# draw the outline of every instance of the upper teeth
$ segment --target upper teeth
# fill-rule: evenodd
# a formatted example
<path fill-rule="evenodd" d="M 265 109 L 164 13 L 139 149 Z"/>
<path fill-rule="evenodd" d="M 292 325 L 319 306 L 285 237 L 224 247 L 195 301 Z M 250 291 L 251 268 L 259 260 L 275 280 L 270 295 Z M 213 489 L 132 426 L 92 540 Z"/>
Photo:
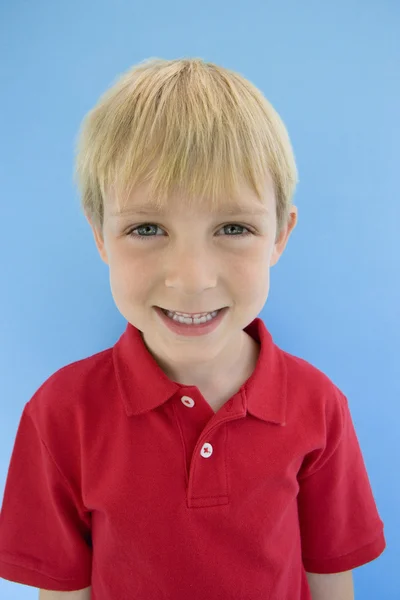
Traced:
<path fill-rule="evenodd" d="M 204 313 L 190 314 L 173 311 L 166 311 L 171 313 L 174 314 L 188 318 L 200 318 L 204 316 L 211 315 L 219 311 L 215 311 L 210 313 Z"/>
<path fill-rule="evenodd" d="M 195 320 L 205 320 L 213 318 L 217 315 L 219 311 L 214 311 L 210 313 L 204 313 L 200 314 L 200 313 L 194 315 L 190 315 L 183 313 L 171 312 L 173 311 L 166 310 L 168 316 L 172 318 L 176 317 L 177 320 L 185 320 L 189 319 L 190 321 Z"/>

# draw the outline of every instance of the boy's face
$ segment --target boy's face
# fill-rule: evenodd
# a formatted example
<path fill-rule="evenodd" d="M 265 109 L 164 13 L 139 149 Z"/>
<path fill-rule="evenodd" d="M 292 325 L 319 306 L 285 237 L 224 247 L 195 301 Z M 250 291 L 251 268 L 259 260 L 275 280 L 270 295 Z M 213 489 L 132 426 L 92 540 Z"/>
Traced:
<path fill-rule="evenodd" d="M 292 207 L 288 225 L 275 244 L 277 226 L 275 201 L 272 184 L 269 178 L 263 207 L 249 188 L 244 187 L 240 200 L 244 210 L 231 215 L 225 211 L 212 214 L 207 206 L 201 204 L 190 210 L 176 197 L 170 198 L 166 214 L 151 213 L 138 214 L 134 208 L 147 209 L 147 183 L 136 188 L 122 214 L 116 214 L 117 208 L 110 197 L 105 204 L 103 235 L 91 226 L 101 258 L 109 265 L 111 290 L 117 307 L 126 320 L 142 332 L 147 347 L 160 361 L 182 367 L 209 363 L 228 353 L 243 338 L 243 330 L 261 311 L 267 299 L 269 290 L 269 268 L 277 263 L 297 222 L 297 208 Z M 198 336 L 183 336 L 172 332 L 159 316 L 154 306 L 186 313 L 201 313 L 229 307 L 218 327 L 210 333 Z M 251 215 L 251 211 L 262 208 L 263 213 Z"/>

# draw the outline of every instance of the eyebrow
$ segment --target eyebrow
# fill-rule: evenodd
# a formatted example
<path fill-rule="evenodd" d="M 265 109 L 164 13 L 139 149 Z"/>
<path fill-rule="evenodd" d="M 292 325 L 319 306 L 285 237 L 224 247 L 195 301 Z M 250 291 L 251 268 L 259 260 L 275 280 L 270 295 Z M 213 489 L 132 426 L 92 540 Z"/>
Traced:
<path fill-rule="evenodd" d="M 225 207 L 218 211 L 209 211 L 215 214 L 217 212 L 222 215 L 226 214 L 227 215 L 265 215 L 269 212 L 267 208 L 259 206 L 253 208 L 244 206 L 240 207 Z M 169 211 L 161 210 L 151 206 L 145 207 L 137 206 L 139 207 L 132 207 L 126 210 L 119 212 L 110 212 L 111 216 L 145 215 L 158 215 L 160 216 L 168 214 Z"/>

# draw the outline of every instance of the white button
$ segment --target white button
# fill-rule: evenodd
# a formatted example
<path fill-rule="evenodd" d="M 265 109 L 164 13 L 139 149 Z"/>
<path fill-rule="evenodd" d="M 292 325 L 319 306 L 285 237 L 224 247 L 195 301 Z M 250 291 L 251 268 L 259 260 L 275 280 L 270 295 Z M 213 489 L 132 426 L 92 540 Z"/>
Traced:
<path fill-rule="evenodd" d="M 189 407 L 193 407 L 195 404 L 194 400 L 191 398 L 187 396 L 183 396 L 181 399 L 181 401 L 185 406 Z"/>
<path fill-rule="evenodd" d="M 202 447 L 200 452 L 203 457 L 208 458 L 211 456 L 213 452 L 213 448 L 211 444 L 209 443 L 204 443 Z"/>

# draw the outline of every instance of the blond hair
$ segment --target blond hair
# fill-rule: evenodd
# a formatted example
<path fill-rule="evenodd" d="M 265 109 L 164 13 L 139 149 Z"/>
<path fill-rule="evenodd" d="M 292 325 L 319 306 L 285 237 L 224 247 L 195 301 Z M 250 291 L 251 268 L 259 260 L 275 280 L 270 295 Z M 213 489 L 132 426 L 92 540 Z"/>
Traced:
<path fill-rule="evenodd" d="M 164 207 L 171 193 L 180 189 L 187 204 L 204 197 L 212 209 L 217 208 L 222 198 L 237 198 L 239 186 L 242 180 L 253 189 L 258 199 L 263 202 L 267 173 L 272 177 L 276 200 L 277 236 L 286 223 L 298 178 L 295 160 L 288 133 L 281 118 L 259 89 L 238 73 L 198 58 L 189 58 L 170 60 L 151 58 L 137 64 L 121 75 L 83 119 L 76 145 L 75 180 L 80 188 L 81 208 L 92 223 L 102 232 L 104 215 L 104 200 L 111 189 L 116 193 L 117 203 L 122 198 L 128 198 L 135 185 L 151 179 L 150 195 L 157 207 Z"/>

